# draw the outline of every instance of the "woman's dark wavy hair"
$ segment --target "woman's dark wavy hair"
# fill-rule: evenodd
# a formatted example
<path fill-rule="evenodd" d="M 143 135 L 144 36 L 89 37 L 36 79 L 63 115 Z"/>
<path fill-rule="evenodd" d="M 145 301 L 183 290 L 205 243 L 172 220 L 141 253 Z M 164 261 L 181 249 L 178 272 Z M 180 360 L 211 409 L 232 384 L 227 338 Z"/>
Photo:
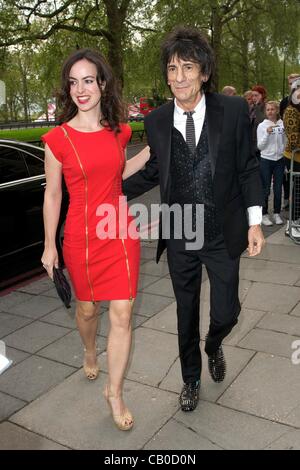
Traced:
<path fill-rule="evenodd" d="M 213 83 L 215 68 L 215 62 L 213 50 L 209 44 L 207 39 L 200 31 L 195 28 L 189 27 L 179 26 L 172 30 L 168 35 L 162 44 L 161 49 L 161 55 L 162 69 L 164 77 L 167 83 L 167 67 L 172 58 L 175 56 L 182 60 L 189 60 L 199 64 L 201 72 L 209 77 L 207 81 L 202 84 L 203 91 L 212 91 L 214 87 Z"/>
<path fill-rule="evenodd" d="M 68 122 L 77 114 L 78 110 L 70 95 L 70 82 L 69 78 L 71 69 L 74 64 L 80 60 L 85 59 L 95 65 L 97 70 L 97 81 L 99 88 L 104 81 L 105 83 L 105 88 L 101 90 L 101 99 L 100 104 L 102 117 L 100 121 L 101 125 L 107 127 L 116 132 L 120 132 L 119 124 L 127 119 L 124 103 L 121 98 L 118 85 L 114 76 L 111 68 L 102 54 L 91 49 L 86 48 L 77 50 L 70 55 L 63 64 L 61 79 L 61 89 L 59 93 L 59 105 L 62 111 L 59 117 L 59 122 Z"/>

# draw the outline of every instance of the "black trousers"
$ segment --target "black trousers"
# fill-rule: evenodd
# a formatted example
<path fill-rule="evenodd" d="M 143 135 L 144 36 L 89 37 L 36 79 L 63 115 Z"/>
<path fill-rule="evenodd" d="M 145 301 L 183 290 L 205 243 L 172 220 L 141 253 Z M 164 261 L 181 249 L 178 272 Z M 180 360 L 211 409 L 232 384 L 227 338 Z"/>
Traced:
<path fill-rule="evenodd" d="M 236 323 L 241 309 L 238 296 L 239 274 L 239 258 L 230 259 L 222 234 L 214 240 L 205 244 L 201 250 L 186 250 L 185 240 L 167 240 L 167 254 L 169 269 L 177 304 L 178 335 L 179 351 L 183 381 L 187 383 L 196 381 L 200 379 L 202 364 L 200 346 L 200 333 L 199 329 L 200 321 L 200 296 L 202 272 L 202 263 L 206 266 L 210 283 L 210 324 L 205 346 L 205 352 L 209 355 L 216 351 L 224 338 L 228 335 Z"/>

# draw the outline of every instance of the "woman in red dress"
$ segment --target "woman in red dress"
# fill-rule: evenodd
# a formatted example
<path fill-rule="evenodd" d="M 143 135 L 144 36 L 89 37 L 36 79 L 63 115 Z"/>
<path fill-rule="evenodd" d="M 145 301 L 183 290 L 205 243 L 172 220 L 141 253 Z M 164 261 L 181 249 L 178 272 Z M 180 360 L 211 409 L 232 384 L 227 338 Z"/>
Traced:
<path fill-rule="evenodd" d="M 53 278 L 53 266 L 58 267 L 58 257 L 55 240 L 60 211 L 62 190 L 62 174 L 65 180 L 70 197 L 70 202 L 65 226 L 63 251 L 64 259 L 76 296 L 76 320 L 84 346 L 84 370 L 88 378 L 92 380 L 97 378 L 99 371 L 96 352 L 96 339 L 100 301 L 109 300 L 110 329 L 107 348 L 109 379 L 104 394 L 110 406 L 115 423 L 122 430 L 131 429 L 134 419 L 122 400 L 122 386 L 131 346 L 131 321 L 133 301 L 136 296 L 139 270 L 140 246 L 138 234 L 132 227 L 134 223 L 122 198 L 121 180 L 144 166 L 149 154 L 147 148 L 125 164 L 125 149 L 131 135 L 131 128 L 124 121 L 123 107 L 111 69 L 102 55 L 88 48 L 74 52 L 63 65 L 61 98 L 63 110 L 62 124 L 44 135 L 46 186 L 44 206 L 45 245 L 42 262 L 50 277 Z"/>

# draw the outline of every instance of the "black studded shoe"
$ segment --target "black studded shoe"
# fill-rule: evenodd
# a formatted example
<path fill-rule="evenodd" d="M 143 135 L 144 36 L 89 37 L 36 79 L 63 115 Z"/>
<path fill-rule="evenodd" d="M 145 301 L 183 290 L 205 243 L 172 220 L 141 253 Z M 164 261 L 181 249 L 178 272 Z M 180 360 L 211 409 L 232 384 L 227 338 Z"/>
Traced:
<path fill-rule="evenodd" d="M 209 372 L 214 382 L 220 383 L 224 380 L 226 373 L 226 363 L 223 351 L 222 346 L 218 346 L 220 347 L 212 354 L 208 356 L 208 366 Z"/>
<path fill-rule="evenodd" d="M 196 382 L 188 383 L 184 383 L 179 399 L 180 406 L 182 411 L 187 412 L 192 411 L 197 407 L 199 399 L 200 384 L 200 380 Z"/>

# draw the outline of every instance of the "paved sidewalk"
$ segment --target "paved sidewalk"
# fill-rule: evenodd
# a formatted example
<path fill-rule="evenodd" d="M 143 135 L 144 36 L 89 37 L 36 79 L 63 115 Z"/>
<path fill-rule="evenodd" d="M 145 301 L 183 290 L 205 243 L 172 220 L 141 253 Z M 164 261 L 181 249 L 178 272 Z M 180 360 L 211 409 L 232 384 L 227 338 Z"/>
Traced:
<path fill-rule="evenodd" d="M 244 256 L 241 261 L 240 292 L 242 307 L 239 324 L 223 344 L 229 371 L 223 384 L 214 384 L 208 374 L 205 355 L 199 407 L 192 413 L 184 413 L 179 409 L 178 398 L 182 384 L 178 357 L 175 304 L 165 256 L 158 266 L 154 261 L 156 242 L 148 242 L 143 245 L 139 294 L 135 305 L 133 351 L 125 383 L 125 399 L 134 414 L 136 425 L 129 433 L 120 432 L 114 425 L 102 393 L 107 377 L 106 355 L 105 351 L 108 326 L 107 305 L 103 305 L 98 340 L 100 354 L 101 374 L 95 382 L 90 382 L 84 377 L 82 369 L 82 349 L 74 319 L 74 304 L 71 313 L 62 307 L 49 280 L 45 277 L 18 289 L 0 299 L 0 337 L 7 344 L 7 355 L 14 360 L 14 365 L 0 376 L 0 449 L 173 449 L 300 449 L 300 364 L 292 364 L 292 352 L 300 360 L 300 248 L 287 239 L 282 228 L 269 236 L 263 254 L 254 260 Z M 201 299 L 201 337 L 203 342 L 208 327 L 209 297 L 209 285 L 204 272 Z M 292 342 L 299 340 L 298 351 L 292 349 Z"/>

